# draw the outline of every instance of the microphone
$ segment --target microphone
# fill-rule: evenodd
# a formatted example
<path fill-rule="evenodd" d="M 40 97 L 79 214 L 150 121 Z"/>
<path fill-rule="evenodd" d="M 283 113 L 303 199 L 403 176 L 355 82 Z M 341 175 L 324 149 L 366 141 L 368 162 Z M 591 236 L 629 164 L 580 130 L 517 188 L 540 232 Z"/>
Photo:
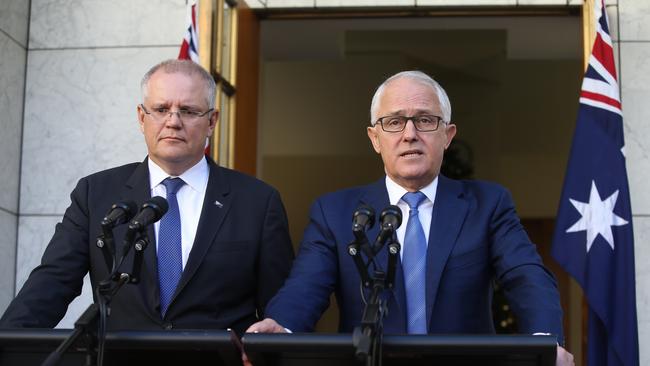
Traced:
<path fill-rule="evenodd" d="M 111 228 L 122 224 L 132 219 L 135 215 L 138 209 L 136 203 L 130 200 L 118 202 L 112 205 L 110 210 L 102 220 L 101 223 L 102 226 Z"/>
<path fill-rule="evenodd" d="M 108 270 L 112 272 L 115 261 L 115 247 L 113 233 L 113 228 L 130 220 L 134 216 L 137 211 L 137 205 L 132 201 L 121 201 L 112 205 L 111 208 L 101 222 L 102 234 L 97 237 L 96 246 L 101 249 Z"/>
<path fill-rule="evenodd" d="M 161 219 L 168 209 L 168 204 L 166 199 L 159 196 L 155 196 L 143 204 L 139 212 L 133 218 L 129 224 L 129 231 L 138 231 L 155 222 Z"/>
<path fill-rule="evenodd" d="M 354 235 L 356 239 L 359 243 L 367 243 L 367 239 L 364 232 L 374 225 L 375 216 L 375 212 L 373 208 L 364 204 L 358 207 L 353 214 L 353 218 L 352 230 Z"/>
<path fill-rule="evenodd" d="M 400 208 L 394 205 L 390 205 L 383 210 L 380 215 L 380 231 L 378 235 L 374 244 L 374 252 L 377 253 L 386 242 L 387 240 L 392 238 L 393 234 L 397 228 L 401 225 L 402 219 L 402 214 Z"/>
<path fill-rule="evenodd" d="M 356 244 L 368 257 L 372 257 L 373 255 L 370 245 L 365 232 L 374 225 L 375 217 L 375 212 L 373 208 L 367 205 L 362 204 L 354 211 L 352 219 L 353 220 L 352 227 L 352 231 L 354 235 Z"/>
<path fill-rule="evenodd" d="M 123 247 L 121 263 L 127 255 L 134 243 L 136 238 L 136 234 L 143 231 L 143 229 L 161 219 L 161 217 L 168 211 L 168 204 L 166 199 L 159 196 L 155 196 L 143 204 L 140 210 L 130 222 L 128 226 L 128 229 L 123 239 Z"/>

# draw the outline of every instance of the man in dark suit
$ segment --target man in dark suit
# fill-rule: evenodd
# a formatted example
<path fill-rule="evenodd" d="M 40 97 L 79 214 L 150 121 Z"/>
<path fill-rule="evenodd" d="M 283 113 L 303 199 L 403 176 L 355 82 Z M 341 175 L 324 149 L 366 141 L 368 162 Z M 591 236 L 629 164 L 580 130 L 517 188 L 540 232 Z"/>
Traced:
<path fill-rule="evenodd" d="M 311 331 L 328 304 L 330 294 L 335 291 L 340 312 L 339 329 L 347 333 L 360 324 L 364 301 L 360 289 L 360 277 L 348 251 L 348 244 L 353 241 L 350 218 L 357 207 L 367 205 L 379 213 L 390 204 L 398 205 L 403 215 L 403 223 L 396 232 L 396 238 L 402 245 L 394 289 L 388 291 L 388 312 L 384 322 L 384 333 L 494 333 L 491 307 L 494 279 L 501 284 L 516 315 L 521 333 L 553 333 L 562 342 L 562 315 L 555 280 L 545 267 L 518 219 L 509 193 L 499 185 L 476 181 L 455 181 L 439 175 L 444 152 L 456 134 L 456 126 L 451 123 L 451 106 L 446 93 L 433 79 L 421 72 L 410 71 L 397 74 L 388 79 L 377 89 L 371 105 L 371 126 L 367 128 L 368 137 L 384 164 L 386 177 L 367 186 L 343 190 L 319 198 L 312 206 L 309 223 L 289 279 L 267 307 L 266 319 L 248 328 L 249 332 Z M 571 364 L 573 357 L 558 345 L 558 364 Z M 385 248 L 375 257 L 375 264 L 385 266 L 387 253 Z M 367 235 L 373 239 L 378 233 L 377 224 Z"/>
<path fill-rule="evenodd" d="M 148 156 L 144 161 L 106 170 L 81 179 L 71 195 L 71 203 L 44 254 L 41 263 L 32 273 L 0 321 L 1 327 L 54 327 L 63 317 L 70 302 L 80 294 L 83 278 L 88 271 L 94 288 L 109 275 L 102 252 L 94 243 L 101 231 L 101 220 L 114 203 L 129 200 L 139 204 L 157 195 L 168 198 L 170 208 L 160 221 L 147 229 L 151 244 L 145 249 L 139 284 L 125 284 L 113 299 L 108 329 L 187 329 L 230 328 L 241 332 L 263 315 L 266 304 L 281 286 L 289 272 L 293 256 L 285 210 L 277 191 L 259 180 L 217 165 L 203 154 L 206 140 L 215 129 L 218 113 L 214 108 L 216 87 L 213 79 L 204 69 L 191 61 L 169 60 L 154 66 L 142 80 L 143 101 L 137 110 L 140 127 L 146 141 Z M 119 253 L 127 225 L 116 227 L 114 234 Z M 132 249 L 120 269 L 129 272 L 134 259 Z"/>

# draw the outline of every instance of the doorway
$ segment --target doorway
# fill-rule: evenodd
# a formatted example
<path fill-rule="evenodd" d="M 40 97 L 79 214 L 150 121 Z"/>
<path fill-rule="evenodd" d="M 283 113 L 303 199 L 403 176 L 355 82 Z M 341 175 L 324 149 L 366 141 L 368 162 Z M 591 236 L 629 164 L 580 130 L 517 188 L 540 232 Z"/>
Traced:
<path fill-rule="evenodd" d="M 567 276 L 558 270 L 549 255 L 550 241 L 578 107 L 578 96 L 583 68 L 582 23 L 578 7 L 541 15 L 534 13 L 499 15 L 414 16 L 330 17 L 271 17 L 260 21 L 260 61 L 258 119 L 257 175 L 280 191 L 288 212 L 292 238 L 297 248 L 307 221 L 310 204 L 320 195 L 342 188 L 370 183 L 384 176 L 381 161 L 373 150 L 364 130 L 369 123 L 370 101 L 376 87 L 387 77 L 401 70 L 418 69 L 432 76 L 446 89 L 452 103 L 452 120 L 458 127 L 454 156 L 471 177 L 500 183 L 511 191 L 520 216 L 547 263 L 559 279 L 564 309 L 568 293 Z M 317 326 L 319 331 L 336 331 L 338 319 L 334 305 Z M 565 323 L 567 338 L 572 329 Z"/>

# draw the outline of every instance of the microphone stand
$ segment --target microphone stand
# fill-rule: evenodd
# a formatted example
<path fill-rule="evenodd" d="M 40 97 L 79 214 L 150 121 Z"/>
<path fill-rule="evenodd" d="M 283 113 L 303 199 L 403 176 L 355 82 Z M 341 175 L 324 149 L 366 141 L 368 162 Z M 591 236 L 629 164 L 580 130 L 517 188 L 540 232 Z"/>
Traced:
<path fill-rule="evenodd" d="M 106 246 L 115 257 L 115 252 L 112 241 L 112 229 L 103 227 L 103 232 L 97 239 L 97 246 L 103 251 L 106 262 L 111 271 L 108 277 L 100 282 L 95 289 L 95 295 L 97 302 L 90 305 L 75 322 L 73 331 L 47 358 L 41 366 L 50 366 L 57 365 L 67 350 L 75 344 L 80 337 L 85 337 L 86 361 L 86 366 L 103 365 L 104 344 L 106 332 L 106 323 L 110 310 L 110 301 L 126 283 L 138 283 L 143 259 L 143 253 L 150 242 L 144 231 L 144 227 L 137 230 L 128 232 L 124 240 L 125 248 L 118 264 L 116 264 L 116 258 L 108 258 Z M 131 246 L 133 246 L 135 251 L 131 275 L 127 273 L 118 273 L 118 269 L 124 260 Z"/>
<path fill-rule="evenodd" d="M 356 327 L 353 332 L 353 342 L 357 359 L 369 366 L 382 365 L 381 347 L 383 336 L 383 319 L 388 311 L 386 303 L 381 296 L 386 289 L 391 289 L 394 285 L 395 268 L 400 249 L 400 244 L 388 238 L 388 249 L 389 255 L 388 259 L 387 272 L 375 268 L 372 277 L 368 271 L 369 263 L 375 261 L 370 255 L 365 263 L 361 255 L 362 244 L 356 238 L 348 247 L 348 253 L 352 258 L 361 278 L 362 286 L 371 289 L 371 294 L 365 305 L 360 326 Z"/>

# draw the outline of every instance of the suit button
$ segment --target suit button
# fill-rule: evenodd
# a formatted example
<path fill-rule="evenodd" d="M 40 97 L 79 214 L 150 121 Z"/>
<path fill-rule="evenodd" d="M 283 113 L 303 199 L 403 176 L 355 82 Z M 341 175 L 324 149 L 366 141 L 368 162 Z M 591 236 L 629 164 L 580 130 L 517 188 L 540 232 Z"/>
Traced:
<path fill-rule="evenodd" d="M 171 323 L 167 323 L 163 325 L 163 328 L 166 330 L 172 330 L 173 328 L 173 324 Z"/>

